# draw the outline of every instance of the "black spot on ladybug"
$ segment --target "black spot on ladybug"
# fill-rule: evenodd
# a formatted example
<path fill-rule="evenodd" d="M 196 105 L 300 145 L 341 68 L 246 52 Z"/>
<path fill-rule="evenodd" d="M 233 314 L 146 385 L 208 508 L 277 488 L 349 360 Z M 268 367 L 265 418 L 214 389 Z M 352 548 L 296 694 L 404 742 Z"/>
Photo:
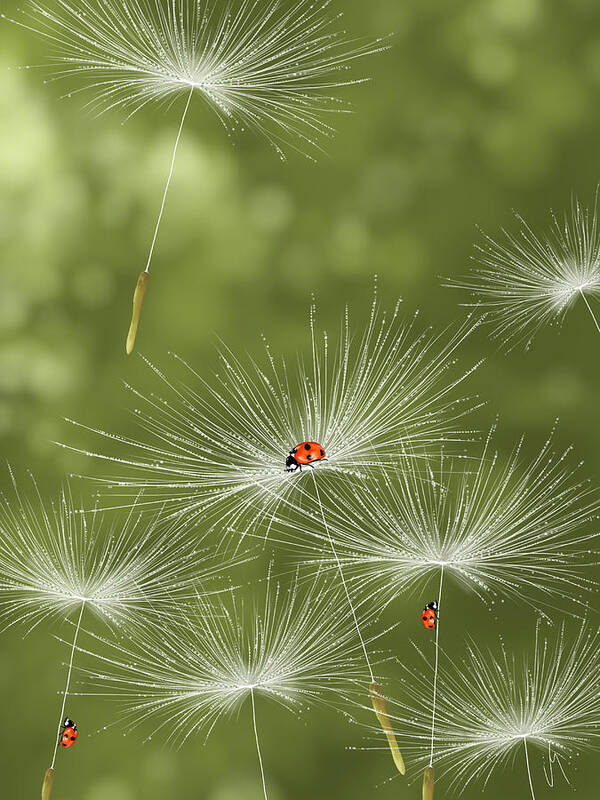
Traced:
<path fill-rule="evenodd" d="M 310 459 L 308 460 L 312 459 L 312 454 L 308 454 L 307 457 L 307 459 Z"/>
<path fill-rule="evenodd" d="M 322 448 L 320 451 L 321 458 L 325 456 L 325 452 Z"/>
<path fill-rule="evenodd" d="M 293 448 L 291 452 L 293 453 L 291 454 L 295 454 L 297 451 L 297 447 Z"/>
<path fill-rule="evenodd" d="M 308 451 L 309 449 L 310 451 L 310 445 L 309 443 L 305 443 L 304 445 L 304 449 Z"/>

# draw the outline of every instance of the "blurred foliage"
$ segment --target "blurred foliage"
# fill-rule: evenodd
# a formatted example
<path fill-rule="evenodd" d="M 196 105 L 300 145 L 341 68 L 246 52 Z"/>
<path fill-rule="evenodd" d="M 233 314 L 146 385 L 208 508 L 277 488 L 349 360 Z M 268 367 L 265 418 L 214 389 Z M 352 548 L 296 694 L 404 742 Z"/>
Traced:
<path fill-rule="evenodd" d="M 264 142 L 248 134 L 232 143 L 208 108 L 197 99 L 186 128 L 157 251 L 137 349 L 161 365 L 171 349 L 208 374 L 214 366 L 217 336 L 237 351 L 255 351 L 263 332 L 277 351 L 289 355 L 307 346 L 306 323 L 310 293 L 316 292 L 321 322 L 335 330 L 346 301 L 357 320 L 365 316 L 374 273 L 378 273 L 383 299 L 403 297 L 408 314 L 420 306 L 424 319 L 441 327 L 461 315 L 459 293 L 440 288 L 439 276 L 465 272 L 480 227 L 492 233 L 510 222 L 513 207 L 535 226 L 546 226 L 549 207 L 561 212 L 574 194 L 591 203 L 599 177 L 600 7 L 586 0 L 448 0 L 444 3 L 427 0 L 342 0 L 348 29 L 372 36 L 395 31 L 393 49 L 361 64 L 374 81 L 347 90 L 356 114 L 337 119 L 338 135 L 317 165 L 294 155 L 284 164 Z M 43 83 L 44 69 L 16 69 L 46 61 L 46 46 L 26 31 L 2 22 L 0 29 L 0 449 L 17 470 L 33 469 L 45 489 L 53 492 L 68 472 L 102 472 L 102 467 L 52 444 L 76 439 L 63 416 L 110 430 L 128 431 L 132 423 L 121 381 L 147 387 L 150 378 L 140 359 L 123 355 L 132 291 L 145 260 L 179 114 L 150 107 L 124 125 L 116 113 L 93 119 L 80 96 L 63 98 L 64 86 Z M 570 312 L 563 329 L 542 332 L 530 353 L 499 354 L 482 332 L 465 346 L 464 362 L 488 359 L 470 383 L 488 403 L 479 423 L 485 428 L 498 413 L 506 448 L 524 431 L 536 447 L 559 415 L 559 442 L 573 445 L 597 481 L 600 469 L 598 337 L 582 305 Z M 205 749 L 201 740 L 176 753 L 116 732 L 87 738 L 115 712 L 104 703 L 86 701 L 85 732 L 76 751 L 63 755 L 55 790 L 57 800 L 156 800 L 167 797 L 256 800 L 260 790 L 248 707 L 238 720 L 219 727 Z M 362 734 L 338 717 L 315 712 L 301 722 L 263 703 L 264 754 L 273 798 L 417 797 L 418 784 L 407 790 L 398 780 L 375 789 L 393 772 L 388 754 L 346 751 L 345 746 L 360 744 Z M 1 743 L 4 797 L 36 797 L 46 764 L 63 670 L 64 647 L 40 629 L 23 642 L 14 631 L 3 634 L 0 667 L 4 722 Z M 465 631 L 492 642 L 501 630 L 525 641 L 531 632 L 517 607 L 494 619 L 453 588 L 456 615 L 446 620 L 445 639 L 459 647 Z M 409 598 L 392 610 L 404 622 L 389 644 L 403 658 L 420 598 Z M 520 768 L 489 785 L 486 797 L 525 796 L 525 772 Z M 582 758 L 573 780 L 583 796 L 594 792 L 593 756 Z M 14 15 L 18 0 L 0 0 L 0 11 Z M 572 795 L 563 783 L 551 793 L 556 800 Z M 539 797 L 551 796 L 538 769 Z"/>

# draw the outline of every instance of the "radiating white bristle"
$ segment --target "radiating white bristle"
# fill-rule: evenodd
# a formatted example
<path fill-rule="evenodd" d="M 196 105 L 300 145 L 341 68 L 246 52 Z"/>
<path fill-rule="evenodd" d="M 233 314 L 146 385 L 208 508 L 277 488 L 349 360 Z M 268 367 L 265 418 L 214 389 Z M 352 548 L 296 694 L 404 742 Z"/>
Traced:
<path fill-rule="evenodd" d="M 106 451 L 82 451 L 112 463 L 119 471 L 105 482 L 118 495 L 133 497 L 143 486 L 146 499 L 164 502 L 168 511 L 190 518 L 200 513 L 216 517 L 223 527 L 235 528 L 241 533 L 262 521 L 268 525 L 282 501 L 293 502 L 299 488 L 326 474 L 345 473 L 353 485 L 368 466 L 396 463 L 403 446 L 420 455 L 472 438 L 464 419 L 479 401 L 460 396 L 461 385 L 472 371 L 459 372 L 454 366 L 458 350 L 473 328 L 470 321 L 457 329 L 436 334 L 418 329 L 414 320 L 402 321 L 397 308 L 387 317 L 374 301 L 366 328 L 353 332 L 346 322 L 337 340 L 318 333 L 312 317 L 307 344 L 310 354 L 306 364 L 300 357 L 289 367 L 267 347 L 263 359 L 242 359 L 226 348 L 220 354 L 221 369 L 211 380 L 175 356 L 179 369 L 166 373 L 150 364 L 164 391 L 164 395 L 130 389 L 139 404 L 135 411 L 140 431 L 137 438 L 119 436 L 91 428 L 108 443 Z M 322 443 L 328 458 L 311 469 L 288 473 L 284 464 L 291 447 L 305 440 Z M 114 455 L 113 444 L 125 445 L 124 457 Z"/>
<path fill-rule="evenodd" d="M 230 3 L 188 0 L 101 0 L 85 0 L 75 3 L 64 0 L 53 6 L 33 1 L 25 15 L 13 21 L 44 36 L 55 49 L 54 78 L 84 83 L 82 91 L 89 90 L 94 96 L 90 106 L 99 111 L 121 106 L 130 116 L 150 102 L 169 102 L 180 93 L 195 89 L 216 112 L 229 134 L 249 127 L 268 139 L 282 158 L 289 148 L 313 156 L 321 150 L 320 140 L 334 132 L 327 118 L 348 108 L 332 91 L 363 80 L 348 75 L 348 68 L 354 60 L 387 48 L 386 42 L 349 36 L 337 26 L 338 17 L 331 13 L 329 2 L 314 3 L 309 0 L 281 3 L 274 0 L 234 0 Z"/>
<path fill-rule="evenodd" d="M 599 586 L 593 577 L 600 550 L 600 492 L 590 483 L 569 451 L 554 450 L 553 433 L 535 457 L 527 457 L 520 440 L 510 456 L 502 457 L 494 448 L 494 428 L 479 453 L 471 458 L 407 458 L 399 465 L 360 482 L 360 491 L 345 481 L 328 482 L 322 490 L 322 501 L 327 510 L 328 536 L 323 535 L 307 502 L 304 522 L 300 529 L 281 513 L 272 525 L 273 537 L 292 547 L 300 560 L 337 570 L 339 562 L 330 555 L 330 537 L 355 599 L 381 608 L 388 605 L 397 597 L 413 594 L 423 586 L 437 587 L 442 567 L 445 581 L 457 584 L 491 605 L 506 597 L 533 605 L 542 616 L 557 609 L 576 615 L 584 614 Z"/>
<path fill-rule="evenodd" d="M 15 487 L 13 495 L 0 495 L 0 619 L 9 624 L 24 624 L 31 629 L 46 618 L 61 620 L 83 605 L 111 625 L 133 620 L 153 612 L 156 604 L 166 616 L 178 600 L 196 595 L 197 591 L 218 589 L 218 578 L 229 579 L 228 569 L 244 559 L 244 555 L 234 559 L 212 553 L 202 546 L 202 539 L 183 528 L 178 520 L 164 520 L 158 514 L 142 515 L 143 505 L 134 503 L 127 515 L 109 519 L 100 511 L 83 512 L 75 505 L 69 492 L 64 490 L 55 504 L 42 502 L 33 483 L 33 500 Z"/>
<path fill-rule="evenodd" d="M 508 764 L 520 764 L 523 784 L 519 797 L 535 796 L 534 785 L 540 778 L 541 769 L 533 770 L 529 761 L 547 759 L 555 777 L 567 775 L 569 763 L 583 750 L 600 748 L 600 634 L 596 625 L 584 624 L 576 630 L 547 628 L 548 634 L 531 630 L 533 645 L 528 652 L 509 650 L 502 641 L 496 649 L 488 649 L 471 640 L 464 657 L 443 654 L 444 687 L 437 700 L 436 782 L 445 783 L 445 791 L 474 792 L 477 787 L 483 787 Z M 424 681 L 430 680 L 425 655 L 418 671 L 403 667 L 402 685 L 394 691 L 395 701 L 388 700 L 389 714 L 415 779 L 429 762 L 431 703 L 429 693 L 416 690 Z M 380 732 L 372 725 L 372 733 L 381 740 Z"/>
<path fill-rule="evenodd" d="M 494 337 L 500 341 L 506 350 L 521 344 L 528 348 L 536 335 L 545 325 L 562 322 L 565 314 L 577 300 L 582 300 L 592 318 L 596 328 L 600 332 L 599 318 L 589 303 L 589 299 L 600 299 L 600 228 L 598 224 L 598 195 L 591 210 L 574 200 L 570 211 L 561 221 L 552 213 L 552 226 L 548 232 L 539 234 L 520 216 L 516 215 L 519 226 L 515 232 L 504 230 L 503 237 L 496 239 L 486 236 L 474 259 L 477 267 L 465 278 L 445 281 L 447 286 L 467 289 L 473 297 L 474 304 L 488 311 Z"/>

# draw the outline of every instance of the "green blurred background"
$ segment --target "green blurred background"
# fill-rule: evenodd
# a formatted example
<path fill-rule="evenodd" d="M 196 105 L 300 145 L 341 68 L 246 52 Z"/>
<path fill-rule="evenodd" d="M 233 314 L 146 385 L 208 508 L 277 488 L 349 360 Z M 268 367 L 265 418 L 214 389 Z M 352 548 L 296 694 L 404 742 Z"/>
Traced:
<path fill-rule="evenodd" d="M 311 291 L 316 292 L 321 323 L 335 329 L 345 301 L 364 319 L 375 272 L 386 302 L 402 295 L 408 313 L 420 307 L 425 321 L 442 326 L 460 316 L 460 293 L 440 288 L 439 275 L 460 275 L 467 268 L 479 225 L 491 233 L 510 222 L 514 207 L 537 228 L 547 226 L 550 207 L 562 213 L 575 193 L 590 203 L 600 176 L 600 7 L 589 0 L 395 0 L 339 0 L 349 30 L 372 36 L 395 31 L 394 48 L 360 65 L 374 81 L 347 91 L 356 114 L 337 118 L 338 134 L 318 164 L 293 156 L 284 164 L 264 142 L 249 135 L 232 144 L 209 109 L 196 99 L 186 128 L 158 247 L 137 349 L 161 365 L 174 350 L 208 374 L 214 365 L 217 336 L 236 350 L 257 351 L 262 332 L 282 354 L 306 348 L 306 313 Z M 66 416 L 113 431 L 133 431 L 123 379 L 146 389 L 156 386 L 139 358 L 126 358 L 123 351 L 134 283 L 145 261 L 179 115 L 149 108 L 125 125 L 115 112 L 96 119 L 84 110 L 82 98 L 60 99 L 60 85 L 43 85 L 44 70 L 17 70 L 18 65 L 45 63 L 47 46 L 25 30 L 0 24 L 0 451 L 20 475 L 33 469 L 45 491 L 54 492 L 68 472 L 101 472 L 103 467 L 55 446 L 52 441 L 77 442 L 77 434 L 61 420 Z M 464 346 L 464 364 L 487 357 L 470 384 L 488 403 L 478 423 L 485 426 L 500 414 L 502 445 L 507 448 L 524 431 L 532 448 L 540 445 L 558 415 L 560 445 L 573 444 L 596 483 L 600 474 L 598 336 L 583 306 L 575 306 L 561 330 L 545 330 L 530 353 L 500 354 L 482 333 Z M 82 735 L 75 751 L 61 755 L 55 800 L 154 800 L 173 796 L 211 800 L 258 800 L 261 796 L 248 707 L 237 720 L 218 727 L 205 749 L 200 741 L 177 753 L 133 735 Z M 344 748 L 361 743 L 361 733 L 339 718 L 318 711 L 299 721 L 265 702 L 260 709 L 265 761 L 273 798 L 419 798 L 421 789 L 396 780 L 381 786 L 393 773 L 387 753 L 357 753 Z M 40 777 L 47 764 L 63 671 L 64 648 L 42 628 L 23 640 L 19 632 L 5 633 L 0 641 L 2 797 L 38 797 Z M 496 620 L 453 587 L 448 593 L 458 612 L 445 622 L 446 643 L 458 653 L 465 629 L 491 644 L 502 630 L 516 646 L 531 640 L 532 616 L 510 606 Z M 486 790 L 488 798 L 527 797 L 525 770 L 518 759 L 515 771 L 501 776 Z M 597 796 L 596 757 L 588 754 L 570 772 L 581 796 Z M 407 619 L 388 644 L 402 655 L 420 598 L 395 605 L 397 619 Z M 87 733 L 104 724 L 114 711 L 104 704 L 75 701 Z M 569 798 L 572 790 L 562 782 L 551 792 L 545 785 L 539 759 L 534 770 L 540 797 Z M 14 15 L 20 2 L 1 0 L 0 11 Z"/>

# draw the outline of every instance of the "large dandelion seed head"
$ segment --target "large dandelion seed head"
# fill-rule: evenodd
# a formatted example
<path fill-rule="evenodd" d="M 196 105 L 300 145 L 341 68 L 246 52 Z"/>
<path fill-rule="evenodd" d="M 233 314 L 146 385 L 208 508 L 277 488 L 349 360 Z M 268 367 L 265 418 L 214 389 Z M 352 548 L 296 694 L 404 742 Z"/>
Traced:
<path fill-rule="evenodd" d="M 526 757 L 523 746 L 528 748 L 527 758 L 545 758 L 547 776 L 554 770 L 555 776 L 583 749 L 600 746 L 600 636 L 597 629 L 584 624 L 573 638 L 562 626 L 557 634 L 545 637 L 537 627 L 533 651 L 530 655 L 510 652 L 502 642 L 498 653 L 469 642 L 466 656 L 461 658 L 444 656 L 442 664 L 444 687 L 437 697 L 436 716 L 436 770 L 459 793 L 477 784 L 486 784 L 499 769 L 520 760 L 526 785 Z M 416 773 L 429 763 L 432 707 L 430 693 L 418 690 L 432 668 L 424 655 L 418 672 L 404 666 L 402 684 L 396 700 L 388 700 L 390 716 L 404 749 L 414 757 L 410 760 Z"/>
<path fill-rule="evenodd" d="M 133 727 L 147 720 L 169 740 L 180 742 L 202 731 L 208 733 L 221 717 L 234 711 L 251 695 L 269 697 L 295 713 L 317 702 L 337 704 L 345 693 L 354 691 L 356 682 L 365 680 L 364 658 L 353 627 L 345 611 L 345 599 L 329 587 L 323 587 L 318 579 L 301 587 L 297 580 L 285 589 L 269 578 L 263 602 L 248 602 L 234 593 L 200 601 L 183 610 L 180 617 L 158 627 L 151 625 L 137 631 L 135 637 L 121 642 L 94 637 L 103 646 L 84 650 L 95 658 L 90 666 L 84 668 L 84 682 L 91 692 L 114 697 L 123 705 L 123 720 Z"/>
<path fill-rule="evenodd" d="M 268 138 L 283 155 L 282 147 L 314 150 L 320 138 L 333 132 L 325 117 L 346 107 L 330 92 L 360 80 L 348 76 L 351 61 L 387 47 L 383 41 L 369 42 L 350 37 L 338 25 L 340 16 L 330 12 L 330 2 L 258 0 L 233 0 L 223 3 L 212 0 L 89 0 L 73 3 L 61 0 L 54 6 L 32 1 L 26 17 L 17 22 L 39 33 L 55 47 L 55 77 L 73 80 L 81 77 L 95 97 L 94 105 L 101 109 L 119 106 L 133 113 L 150 102 L 170 100 L 183 92 L 196 91 L 213 107 L 228 130 L 249 126 Z"/>
<path fill-rule="evenodd" d="M 138 402 L 136 413 L 143 435 L 138 440 L 95 431 L 110 442 L 113 452 L 88 451 L 93 455 L 116 463 L 122 474 L 107 480 L 116 493 L 135 494 L 144 486 L 145 496 L 158 498 L 176 513 L 188 516 L 212 510 L 223 520 L 243 527 L 241 520 L 269 518 L 274 508 L 300 485 L 335 471 L 359 475 L 363 467 L 397 460 L 401 445 L 417 454 L 468 438 L 464 418 L 478 402 L 457 396 L 457 388 L 472 370 L 456 372 L 457 349 L 473 327 L 469 322 L 454 333 L 418 332 L 415 321 L 402 322 L 397 306 L 389 316 L 374 303 L 363 334 L 352 335 L 347 314 L 337 341 L 332 343 L 326 333 L 319 335 L 311 314 L 309 359 L 291 368 L 267 346 L 264 360 L 243 361 L 229 351 L 221 352 L 221 369 L 211 384 L 178 359 L 185 368 L 185 382 L 178 382 L 155 369 L 167 393 L 146 395 L 133 390 Z M 287 473 L 285 460 L 293 447 L 303 441 L 319 442 L 328 456 L 312 468 Z"/>
<path fill-rule="evenodd" d="M 328 537 L 308 517 L 298 533 L 282 515 L 273 524 L 273 537 L 294 545 L 302 557 L 313 552 L 315 562 L 336 568 L 337 560 L 332 558 L 329 534 L 351 587 L 358 597 L 378 598 L 385 605 L 401 594 L 419 589 L 441 573 L 488 601 L 507 596 L 539 603 L 542 596 L 546 607 L 574 608 L 589 605 L 589 593 L 598 586 L 586 572 L 597 563 L 598 521 L 600 514 L 600 497 L 572 461 L 569 450 L 555 453 L 551 436 L 534 459 L 526 459 L 520 442 L 508 459 L 503 459 L 493 447 L 492 430 L 478 460 L 443 457 L 439 459 L 407 459 L 403 467 L 386 471 L 385 477 L 362 482 L 360 492 L 342 482 L 329 482 L 322 493 L 329 529 Z"/>
<path fill-rule="evenodd" d="M 552 214 L 552 226 L 547 234 L 539 235 L 517 214 L 519 228 L 514 232 L 504 231 L 502 239 L 495 240 L 486 235 L 484 244 L 478 246 L 477 266 L 467 278 L 447 281 L 447 285 L 470 290 L 475 304 L 489 310 L 495 336 L 509 349 L 521 343 L 529 347 L 533 338 L 544 325 L 561 322 L 567 310 L 580 298 L 587 304 L 587 298 L 600 297 L 600 237 L 596 200 L 593 209 L 588 209 L 575 200 L 570 211 L 562 221 Z"/>
<path fill-rule="evenodd" d="M 213 580 L 223 575 L 236 561 L 220 556 L 218 560 L 202 548 L 200 539 L 189 532 L 184 532 L 175 520 L 163 521 L 159 515 L 144 516 L 134 504 L 126 518 L 110 519 L 100 512 L 82 513 L 67 490 L 62 492 L 55 504 L 44 503 L 37 493 L 31 501 L 16 490 L 12 494 L 0 496 L 0 617 L 8 624 L 23 623 L 32 628 L 47 618 L 62 619 L 83 605 L 110 624 L 118 624 L 159 607 L 165 612 L 179 599 L 192 596 L 201 588 L 210 590 Z"/>

